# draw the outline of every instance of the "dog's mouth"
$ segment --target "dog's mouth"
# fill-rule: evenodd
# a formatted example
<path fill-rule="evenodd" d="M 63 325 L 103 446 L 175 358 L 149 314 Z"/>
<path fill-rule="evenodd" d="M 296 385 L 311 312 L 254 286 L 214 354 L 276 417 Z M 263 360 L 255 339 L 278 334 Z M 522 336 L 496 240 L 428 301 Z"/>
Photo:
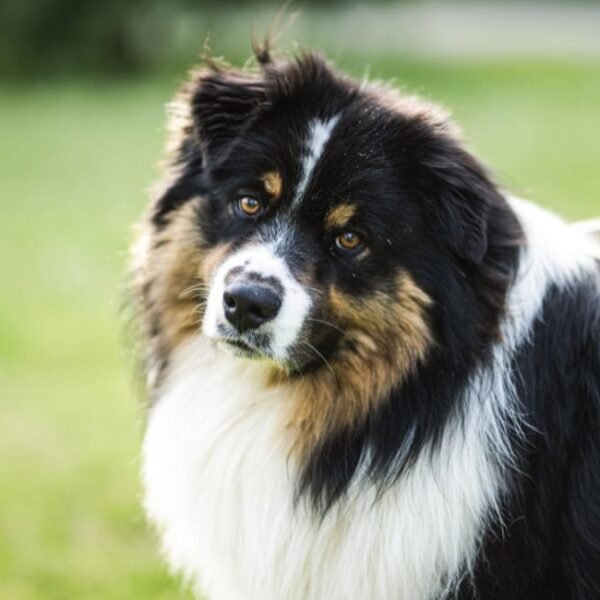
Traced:
<path fill-rule="evenodd" d="M 230 340 L 225 340 L 225 344 L 226 343 L 237 348 L 242 351 L 249 352 L 255 352 L 256 350 L 251 346 L 245 342 L 241 340 L 236 339 L 232 339 Z"/>
<path fill-rule="evenodd" d="M 272 358 L 267 351 L 259 345 L 250 343 L 248 341 L 235 337 L 222 337 L 216 340 L 219 345 L 235 355 L 242 358 L 246 358 L 258 360 L 263 359 L 270 359 Z"/>

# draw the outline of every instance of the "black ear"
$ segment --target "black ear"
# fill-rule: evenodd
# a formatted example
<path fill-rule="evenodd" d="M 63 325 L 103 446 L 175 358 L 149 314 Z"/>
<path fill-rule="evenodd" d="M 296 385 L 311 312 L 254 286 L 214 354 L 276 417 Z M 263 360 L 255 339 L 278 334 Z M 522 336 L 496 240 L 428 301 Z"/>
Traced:
<path fill-rule="evenodd" d="M 266 87 L 263 73 L 245 73 L 233 70 L 222 70 L 213 68 L 198 74 L 192 84 L 193 88 L 191 96 L 191 111 L 197 138 L 201 146 L 205 162 L 210 162 L 217 158 L 234 138 L 247 126 L 266 103 Z"/>
<path fill-rule="evenodd" d="M 477 160 L 466 151 L 458 147 L 449 147 L 442 152 L 428 158 L 429 182 L 428 202 L 434 214 L 435 223 L 450 248 L 457 256 L 471 263 L 480 264 L 484 259 L 488 246 L 488 218 L 491 207 L 496 203 L 503 201 L 499 192 Z"/>

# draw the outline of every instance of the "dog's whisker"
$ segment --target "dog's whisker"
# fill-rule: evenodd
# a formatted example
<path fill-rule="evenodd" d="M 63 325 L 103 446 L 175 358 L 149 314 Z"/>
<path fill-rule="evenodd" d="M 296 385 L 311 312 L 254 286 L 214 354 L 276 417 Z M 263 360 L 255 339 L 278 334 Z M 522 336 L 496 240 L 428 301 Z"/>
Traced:
<path fill-rule="evenodd" d="M 309 348 L 328 368 L 337 384 L 337 378 L 334 370 L 329 362 L 325 357 L 316 347 L 306 340 L 302 340 L 301 343 Z"/>
<path fill-rule="evenodd" d="M 312 317 L 307 317 L 307 321 L 319 323 L 330 327 L 338 331 L 343 334 L 347 333 L 339 327 L 328 321 Z"/>
<path fill-rule="evenodd" d="M 185 289 L 179 293 L 178 298 L 183 299 L 188 298 L 197 294 L 201 292 L 206 292 L 207 294 L 210 290 L 210 287 L 205 284 L 195 284 Z"/>

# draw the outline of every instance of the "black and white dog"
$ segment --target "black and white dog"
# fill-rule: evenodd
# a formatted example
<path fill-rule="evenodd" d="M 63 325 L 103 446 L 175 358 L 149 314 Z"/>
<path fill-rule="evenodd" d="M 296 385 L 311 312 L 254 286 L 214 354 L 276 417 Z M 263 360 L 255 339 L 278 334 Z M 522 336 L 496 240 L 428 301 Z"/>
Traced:
<path fill-rule="evenodd" d="M 381 86 L 353 83 L 312 54 L 291 60 L 273 60 L 266 51 L 258 54 L 259 67 L 248 72 L 212 65 L 194 74 L 173 104 L 167 173 L 141 224 L 133 255 L 133 283 L 151 398 L 143 452 L 144 507 L 158 530 L 167 562 L 211 600 L 380 600 L 501 599 L 588 600 L 600 598 L 600 272 L 597 246 L 581 232 L 533 204 L 505 196 L 463 144 L 457 130 L 440 108 Z"/>

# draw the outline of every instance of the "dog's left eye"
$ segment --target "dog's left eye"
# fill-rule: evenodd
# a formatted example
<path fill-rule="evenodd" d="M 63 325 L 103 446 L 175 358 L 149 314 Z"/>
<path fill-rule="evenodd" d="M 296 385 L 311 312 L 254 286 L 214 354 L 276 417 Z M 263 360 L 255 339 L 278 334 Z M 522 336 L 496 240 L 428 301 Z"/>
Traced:
<path fill-rule="evenodd" d="M 263 210 L 263 206 L 261 202 L 257 197 L 249 195 L 242 195 L 237 199 L 236 206 L 236 212 L 241 216 L 245 218 L 256 218 Z"/>
<path fill-rule="evenodd" d="M 336 237 L 335 242 L 337 247 L 342 250 L 349 252 L 356 253 L 360 251 L 364 247 L 364 243 L 361 237 L 357 232 L 350 230 L 346 230 L 341 233 Z"/>

